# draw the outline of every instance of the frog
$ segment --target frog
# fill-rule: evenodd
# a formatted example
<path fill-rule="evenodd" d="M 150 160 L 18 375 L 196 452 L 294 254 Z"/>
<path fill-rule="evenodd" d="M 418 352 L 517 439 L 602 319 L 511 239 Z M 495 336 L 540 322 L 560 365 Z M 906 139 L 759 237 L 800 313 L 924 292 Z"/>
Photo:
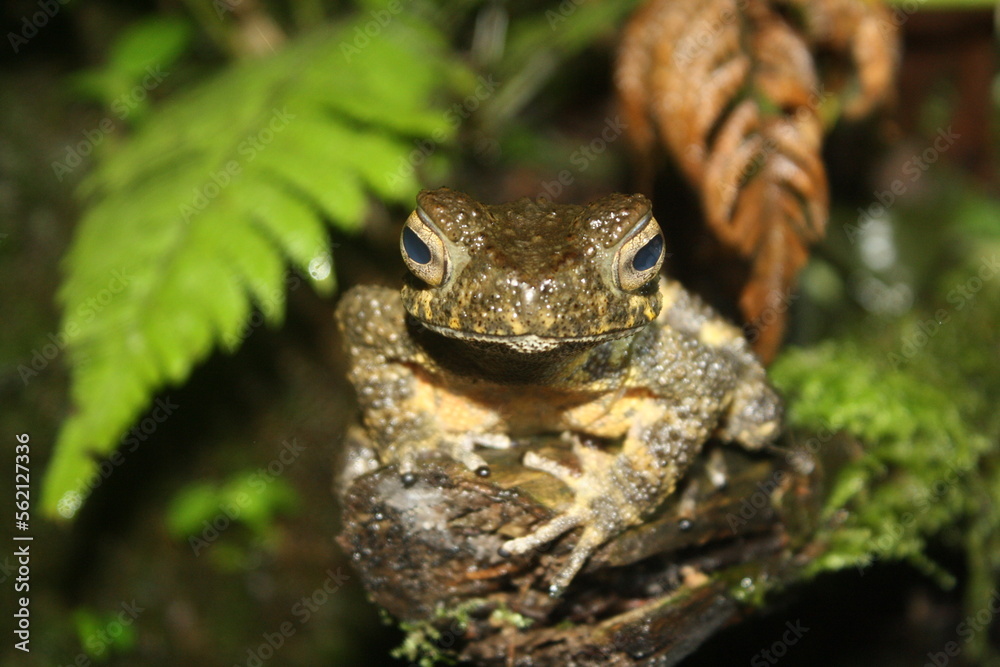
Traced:
<path fill-rule="evenodd" d="M 342 298 L 335 313 L 348 355 L 348 375 L 357 392 L 362 421 L 349 435 L 355 452 L 349 478 L 382 466 L 395 465 L 405 485 L 416 483 L 422 461 L 431 456 L 448 456 L 480 476 L 490 475 L 482 448 L 523 448 L 522 465 L 557 478 L 572 492 L 572 502 L 522 535 L 502 542 L 501 557 L 526 556 L 578 528 L 578 536 L 560 570 L 549 579 L 549 594 L 561 595 L 599 547 L 651 515 L 671 495 L 707 442 L 715 438 L 759 451 L 781 431 L 782 402 L 740 329 L 661 271 L 668 249 L 649 200 L 642 195 L 608 194 L 583 206 L 526 198 L 502 204 L 485 204 L 466 194 L 447 188 L 421 191 L 400 235 L 400 251 L 407 270 L 401 289 L 367 285 L 353 286 Z M 548 433 L 568 439 L 575 464 L 541 456 L 530 444 Z"/>

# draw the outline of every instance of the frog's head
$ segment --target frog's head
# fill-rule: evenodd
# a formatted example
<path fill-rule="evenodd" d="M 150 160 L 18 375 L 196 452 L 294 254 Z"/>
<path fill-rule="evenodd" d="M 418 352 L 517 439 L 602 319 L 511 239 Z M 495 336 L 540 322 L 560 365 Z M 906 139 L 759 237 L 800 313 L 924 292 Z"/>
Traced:
<path fill-rule="evenodd" d="M 402 300 L 408 313 L 432 331 L 454 338 L 499 344 L 521 352 L 544 352 L 568 344 L 590 345 L 630 334 L 655 319 L 660 309 L 657 277 L 664 258 L 663 236 L 646 197 L 611 194 L 586 206 L 560 205 L 525 199 L 497 206 L 483 205 L 465 194 L 442 188 L 418 194 L 418 207 L 407 220 L 401 236 L 401 253 L 410 272 L 402 290 Z"/>

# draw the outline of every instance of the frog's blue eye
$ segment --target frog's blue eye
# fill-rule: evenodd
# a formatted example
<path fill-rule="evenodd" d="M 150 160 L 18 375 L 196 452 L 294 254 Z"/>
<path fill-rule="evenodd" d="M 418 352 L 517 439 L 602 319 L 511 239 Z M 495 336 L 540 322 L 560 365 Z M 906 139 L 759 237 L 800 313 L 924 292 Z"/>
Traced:
<path fill-rule="evenodd" d="M 632 266 L 636 271 L 641 272 L 651 269 L 656 266 L 663 251 L 664 243 L 663 238 L 661 234 L 657 234 L 635 253 L 632 262 Z"/>
<path fill-rule="evenodd" d="M 648 212 L 644 217 L 639 220 L 633 230 L 622 243 L 614 258 L 615 276 L 618 287 L 626 291 L 633 291 L 642 288 L 655 280 L 664 258 L 665 242 L 659 226 Z"/>
<path fill-rule="evenodd" d="M 439 286 L 444 280 L 449 267 L 448 253 L 440 233 L 418 208 L 407 221 L 403 228 L 400 238 L 400 248 L 403 259 L 412 274 L 432 287 Z"/>
<path fill-rule="evenodd" d="M 408 226 L 403 228 L 402 237 L 402 243 L 404 251 L 410 260 L 419 265 L 424 265 L 430 262 L 432 258 L 431 248 Z"/>

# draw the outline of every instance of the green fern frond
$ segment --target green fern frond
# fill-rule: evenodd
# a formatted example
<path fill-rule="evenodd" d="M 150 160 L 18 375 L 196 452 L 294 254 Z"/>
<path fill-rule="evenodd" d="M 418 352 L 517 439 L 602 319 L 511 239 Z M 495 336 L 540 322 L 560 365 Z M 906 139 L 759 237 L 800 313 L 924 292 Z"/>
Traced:
<path fill-rule="evenodd" d="M 285 266 L 289 263 L 321 291 L 331 291 L 326 220 L 346 231 L 361 226 L 371 193 L 384 200 L 409 204 L 419 185 L 405 161 L 417 136 L 448 141 L 455 130 L 429 100 L 443 85 L 457 88 L 472 80 L 467 71 L 449 59 L 435 32 L 397 16 L 378 36 L 359 41 L 353 25 L 308 36 L 267 59 L 241 63 L 160 108 L 120 150 L 108 156 L 81 186 L 89 204 L 65 264 L 67 275 L 59 295 L 65 310 L 63 331 L 71 351 L 73 413 L 63 426 L 45 482 L 42 510 L 69 518 L 101 478 L 96 461 L 114 451 L 157 390 L 184 381 L 194 366 L 220 344 L 232 350 L 241 344 L 241 332 L 255 305 L 272 325 L 282 321 L 286 288 L 302 282 Z M 309 269 L 324 266 L 323 275 Z"/>

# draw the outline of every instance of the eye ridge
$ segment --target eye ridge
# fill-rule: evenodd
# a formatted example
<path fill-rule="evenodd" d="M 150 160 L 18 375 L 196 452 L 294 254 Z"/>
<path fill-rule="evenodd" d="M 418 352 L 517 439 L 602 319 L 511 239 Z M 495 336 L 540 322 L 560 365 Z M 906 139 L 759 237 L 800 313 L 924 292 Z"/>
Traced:
<path fill-rule="evenodd" d="M 408 226 L 403 228 L 403 245 L 404 249 L 411 261 L 419 265 L 427 265 L 432 259 L 432 252 L 428 244 L 424 241 Z"/>
<path fill-rule="evenodd" d="M 642 272 L 651 269 L 656 265 L 663 251 L 664 243 L 663 237 L 661 233 L 657 233 L 640 248 L 636 252 L 632 260 L 632 266 L 635 271 Z"/>

